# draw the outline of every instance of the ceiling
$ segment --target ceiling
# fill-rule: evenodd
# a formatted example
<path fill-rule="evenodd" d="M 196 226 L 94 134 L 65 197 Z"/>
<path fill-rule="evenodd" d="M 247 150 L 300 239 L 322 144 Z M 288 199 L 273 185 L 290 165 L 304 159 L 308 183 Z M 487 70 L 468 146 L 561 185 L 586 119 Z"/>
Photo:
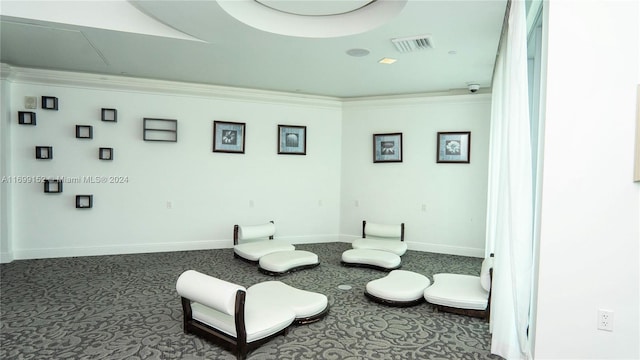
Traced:
<path fill-rule="evenodd" d="M 481 92 L 489 89 L 507 0 L 292 0 L 156 1 L 19 1 L 3 0 L 0 12 L 0 60 L 10 66 L 118 75 L 327 96 L 341 98 L 467 91 L 468 83 L 480 84 Z M 428 35 L 433 47 L 403 53 L 397 50 L 390 39 Z M 276 13 L 274 18 L 258 13 L 253 18 L 262 24 L 247 25 L 228 8 L 242 5 Z M 351 49 L 366 49 L 369 55 L 352 57 L 346 53 Z M 375 6 L 392 6 L 377 15 L 371 12 Z M 397 59 L 394 64 L 379 64 L 379 60 L 386 57 Z"/>

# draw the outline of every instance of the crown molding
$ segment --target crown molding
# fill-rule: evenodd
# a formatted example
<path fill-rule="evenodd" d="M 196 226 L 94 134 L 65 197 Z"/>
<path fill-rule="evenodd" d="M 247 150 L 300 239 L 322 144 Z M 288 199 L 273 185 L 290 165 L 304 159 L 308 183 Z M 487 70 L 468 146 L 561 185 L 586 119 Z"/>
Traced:
<path fill-rule="evenodd" d="M 335 109 L 341 109 L 341 102 L 339 98 L 291 93 L 244 88 L 229 87 L 214 85 L 120 76 L 30 68 L 16 67 L 1 62 L 0 71 L 0 79 L 15 83 L 19 83 L 108 90 L 130 92 L 156 93 L 222 99 L 245 102 L 282 103 L 280 104 L 307 106 Z"/>
<path fill-rule="evenodd" d="M 19 83 L 108 90 L 115 91 L 153 93 L 190 96 L 256 103 L 256 102 L 317 107 L 337 110 L 364 107 L 387 107 L 411 105 L 422 105 L 430 103 L 485 103 L 491 101 L 491 92 L 487 89 L 481 89 L 478 93 L 470 94 L 465 88 L 442 92 L 345 98 L 282 92 L 245 88 L 152 79 L 91 73 L 73 72 L 12 66 L 5 63 L 0 63 L 0 79 L 15 83 Z"/>
<path fill-rule="evenodd" d="M 356 109 L 362 107 L 370 108 L 375 107 L 417 106 L 433 103 L 490 103 L 491 99 L 491 95 L 490 91 L 484 89 L 477 93 L 469 94 L 468 90 L 461 89 L 442 92 L 380 96 L 363 97 L 353 98 L 348 98 L 342 99 L 343 109 Z"/>

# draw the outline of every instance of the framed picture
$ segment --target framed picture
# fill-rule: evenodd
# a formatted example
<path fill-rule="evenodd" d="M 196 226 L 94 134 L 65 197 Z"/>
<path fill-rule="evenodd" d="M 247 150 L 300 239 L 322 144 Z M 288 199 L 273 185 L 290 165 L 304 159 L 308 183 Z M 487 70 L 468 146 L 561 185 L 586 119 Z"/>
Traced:
<path fill-rule="evenodd" d="M 470 163 L 470 142 L 471 132 L 438 132 L 437 145 L 437 163 Z"/>
<path fill-rule="evenodd" d="M 402 133 L 388 133 L 384 134 L 373 134 L 373 163 L 382 162 L 402 162 Z"/>
<path fill-rule="evenodd" d="M 306 155 L 306 126 L 278 125 L 278 154 Z"/>
<path fill-rule="evenodd" d="M 214 121 L 213 138 L 213 152 L 240 153 L 245 153 L 245 123 Z"/>

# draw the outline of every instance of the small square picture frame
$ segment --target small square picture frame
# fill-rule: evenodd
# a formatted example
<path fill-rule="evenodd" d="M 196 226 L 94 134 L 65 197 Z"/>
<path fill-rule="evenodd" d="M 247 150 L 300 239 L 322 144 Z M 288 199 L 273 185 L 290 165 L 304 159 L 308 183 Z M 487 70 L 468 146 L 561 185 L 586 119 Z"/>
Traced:
<path fill-rule="evenodd" d="M 89 209 L 93 207 L 93 195 L 76 195 L 75 200 L 75 207 L 78 209 Z"/>
<path fill-rule="evenodd" d="M 87 125 L 76 125 L 75 128 L 75 137 L 81 139 L 92 139 L 93 137 L 93 126 Z"/>
<path fill-rule="evenodd" d="M 113 161 L 113 148 L 109 147 L 100 147 L 99 150 L 99 154 L 98 158 L 101 160 Z"/>
<path fill-rule="evenodd" d="M 102 108 L 101 111 L 101 121 L 108 122 L 117 122 L 117 109 L 111 108 Z"/>
<path fill-rule="evenodd" d="M 307 126 L 285 125 L 278 125 L 278 154 L 297 155 L 306 155 L 306 147 L 307 143 L 306 138 L 307 130 Z"/>
<path fill-rule="evenodd" d="M 373 134 L 373 163 L 392 162 L 403 162 L 402 137 L 402 133 L 385 133 L 381 134 Z"/>
<path fill-rule="evenodd" d="M 246 124 L 238 122 L 214 121 L 213 126 L 213 152 L 234 153 L 245 153 L 245 138 Z"/>
<path fill-rule="evenodd" d="M 35 149 L 35 158 L 38 159 L 48 160 L 53 159 L 53 147 L 51 146 L 36 146 Z"/>
<path fill-rule="evenodd" d="M 467 131 L 463 132 L 437 132 L 437 163 L 470 163 L 471 133 L 472 132 Z"/>
<path fill-rule="evenodd" d="M 44 193 L 62 193 L 63 191 L 63 181 L 60 179 L 45 179 L 43 183 L 44 183 Z"/>
<path fill-rule="evenodd" d="M 42 109 L 51 110 L 58 110 L 58 99 L 57 97 L 49 96 L 42 96 L 41 99 L 41 105 Z"/>
<path fill-rule="evenodd" d="M 23 111 L 19 111 L 18 119 L 18 123 L 21 125 L 30 125 L 35 126 L 36 124 L 36 113 L 34 112 Z"/>

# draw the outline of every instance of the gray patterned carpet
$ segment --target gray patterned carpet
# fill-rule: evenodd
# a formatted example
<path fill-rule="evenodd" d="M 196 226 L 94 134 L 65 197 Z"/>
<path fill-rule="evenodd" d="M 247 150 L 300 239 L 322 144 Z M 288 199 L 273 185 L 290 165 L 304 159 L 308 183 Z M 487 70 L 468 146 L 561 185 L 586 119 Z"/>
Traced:
<path fill-rule="evenodd" d="M 274 278 L 260 273 L 255 266 L 233 258 L 232 249 L 16 261 L 0 265 L 0 359 L 234 359 L 231 353 L 192 335 L 185 335 L 182 330 L 180 299 L 175 290 L 175 281 L 184 270 L 193 269 L 246 286 Z M 369 301 L 363 294 L 366 282 L 386 275 L 373 269 L 342 267 L 339 255 L 351 245 L 342 243 L 297 245 L 298 249 L 315 252 L 322 262 L 318 267 L 281 276 L 276 279 L 296 287 L 327 294 L 330 304 L 330 314 L 320 322 L 292 328 L 287 337 L 279 337 L 250 353 L 248 359 L 345 359 L 500 359 L 490 353 L 490 337 L 487 323 L 479 319 L 437 312 L 426 303 L 411 308 L 391 308 Z M 481 259 L 409 251 L 403 257 L 403 269 L 421 273 L 429 277 L 438 272 L 479 274 Z M 353 285 L 351 290 L 338 290 L 340 284 Z"/>

